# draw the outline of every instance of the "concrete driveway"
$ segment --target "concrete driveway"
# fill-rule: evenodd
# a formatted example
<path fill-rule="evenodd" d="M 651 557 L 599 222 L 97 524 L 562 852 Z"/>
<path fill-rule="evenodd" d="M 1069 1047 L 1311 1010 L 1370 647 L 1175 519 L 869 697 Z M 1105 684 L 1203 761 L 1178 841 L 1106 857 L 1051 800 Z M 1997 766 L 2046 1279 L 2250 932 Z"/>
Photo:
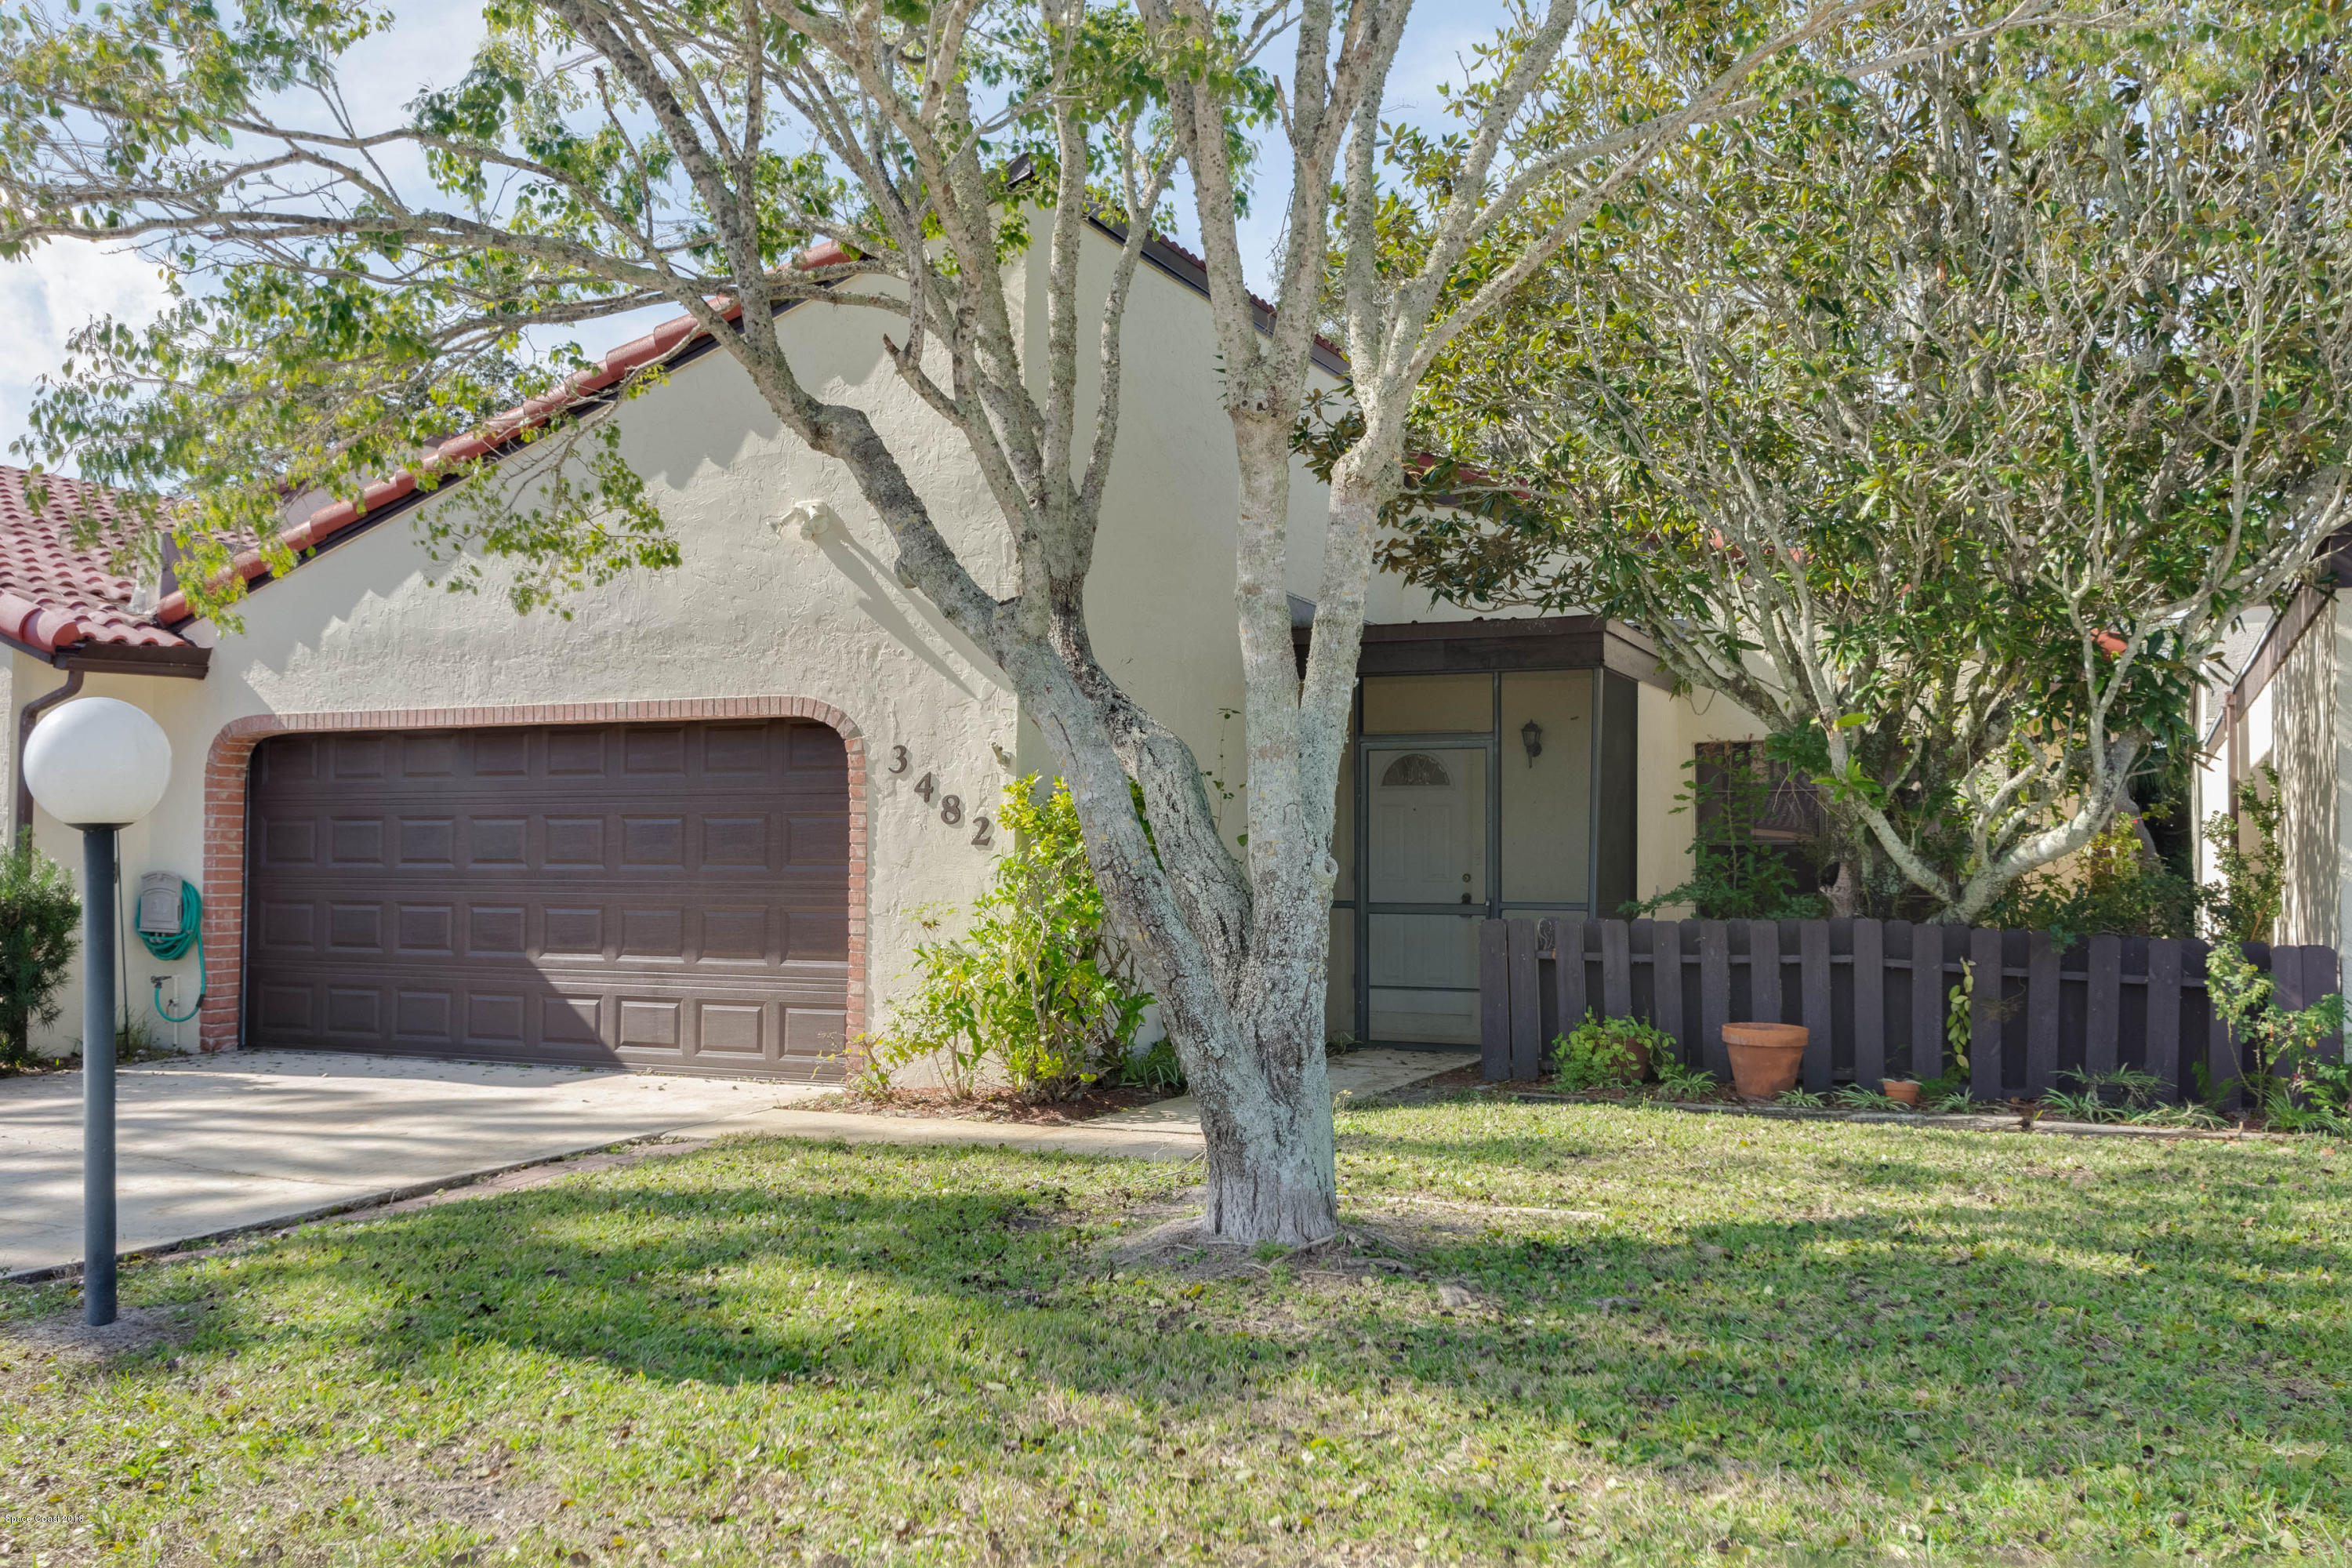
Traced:
<path fill-rule="evenodd" d="M 121 1068 L 118 1088 L 119 1238 L 126 1254 L 368 1198 L 782 1106 L 832 1090 L 806 1085 L 324 1053 L 251 1051 Z M 82 1078 L 77 1072 L 0 1080 L 0 1274 L 57 1267 L 80 1258 Z"/>

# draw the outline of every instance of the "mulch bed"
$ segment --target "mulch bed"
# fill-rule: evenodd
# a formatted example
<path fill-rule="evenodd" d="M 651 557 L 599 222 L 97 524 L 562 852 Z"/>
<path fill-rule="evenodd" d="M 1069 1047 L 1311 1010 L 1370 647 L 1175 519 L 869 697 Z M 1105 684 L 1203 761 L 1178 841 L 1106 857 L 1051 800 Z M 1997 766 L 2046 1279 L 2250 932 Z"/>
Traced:
<path fill-rule="evenodd" d="M 1163 1092 L 1130 1087 L 1104 1087 L 1097 1084 L 1064 1101 L 1028 1103 L 1009 1090 L 961 1098 L 941 1088 L 893 1088 L 879 1097 L 856 1097 L 845 1093 L 796 1103 L 793 1109 L 905 1118 L 948 1118 L 1047 1126 L 1081 1123 L 1108 1114 L 1153 1103 L 1168 1098 Z"/>
<path fill-rule="evenodd" d="M 1743 1100 L 1727 1086 L 1706 1100 L 1667 1100 L 1628 1088 L 1594 1089 L 1569 1095 L 1548 1080 L 1526 1079 L 1487 1082 L 1478 1066 L 1468 1066 L 1429 1079 L 1392 1096 L 1415 1102 L 1468 1091 L 1513 1100 L 1571 1103 L 1620 1102 L 1639 1099 L 1663 1109 L 1694 1112 L 1743 1114 L 1780 1120 L 1868 1122 L 1960 1131 L 2013 1131 L 2081 1136 L 2116 1135 L 2183 1139 L 2240 1141 L 2249 1137 L 2276 1139 L 2308 1135 L 2273 1132 L 2248 1118 L 2223 1128 L 2074 1122 L 2048 1116 L 2040 1107 L 2025 1101 L 1982 1105 L 1973 1113 L 1926 1114 L 1829 1106 L 1796 1107 Z"/>

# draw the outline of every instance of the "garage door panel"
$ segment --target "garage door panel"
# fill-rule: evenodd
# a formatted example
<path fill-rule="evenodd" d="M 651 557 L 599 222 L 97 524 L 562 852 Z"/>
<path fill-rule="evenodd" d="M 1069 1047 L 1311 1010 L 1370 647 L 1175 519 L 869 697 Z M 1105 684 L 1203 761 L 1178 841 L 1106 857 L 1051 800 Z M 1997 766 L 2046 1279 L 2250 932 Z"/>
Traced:
<path fill-rule="evenodd" d="M 514 778 L 529 773 L 530 742 L 538 732 L 526 730 L 473 731 L 460 737 L 467 772 L 475 777 Z"/>
<path fill-rule="evenodd" d="M 684 957 L 685 910 L 679 908 L 624 908 L 621 917 L 621 939 L 618 956 L 623 960 L 678 960 Z"/>
<path fill-rule="evenodd" d="M 327 989 L 325 1030 L 331 1035 L 353 1037 L 371 1041 L 382 1035 L 383 994 L 373 987 L 331 986 Z"/>
<path fill-rule="evenodd" d="M 848 847 L 848 823 L 845 814 L 838 816 L 805 815 L 794 816 L 787 820 L 788 863 L 799 867 L 846 865 Z"/>
<path fill-rule="evenodd" d="M 468 990 L 465 995 L 466 1042 L 495 1046 L 521 1046 L 525 1041 L 526 998 L 519 992 L 487 990 Z"/>
<path fill-rule="evenodd" d="M 625 870 L 677 871 L 684 868 L 686 826 L 683 816 L 667 815 L 631 815 L 621 817 L 621 868 Z"/>
<path fill-rule="evenodd" d="M 460 737 L 447 732 L 407 733 L 399 738 L 400 771 L 403 777 L 416 780 L 445 780 L 456 774 L 459 768 Z"/>
<path fill-rule="evenodd" d="M 834 1076 L 846 1026 L 846 757 L 837 736 L 819 726 L 780 721 L 718 725 L 616 726 L 286 738 L 263 744 L 253 761 L 252 907 L 257 911 L 249 1022 L 257 1044 L 474 1055 L 517 1060 L 666 1064 L 693 1069 Z"/>
<path fill-rule="evenodd" d="M 525 956 L 526 911 L 521 906 L 470 904 L 467 909 L 466 955 L 470 957 L 519 958 Z"/>
<path fill-rule="evenodd" d="M 463 821 L 460 864 L 466 869 L 520 869 L 528 867 L 529 820 L 520 816 L 499 815 L 495 816 L 469 816 Z"/>
<path fill-rule="evenodd" d="M 290 736 L 275 740 L 257 751 L 253 763 L 254 784 L 285 788 L 314 779 L 318 773 L 318 742 L 312 737 Z"/>
<path fill-rule="evenodd" d="M 551 871 L 603 871 L 606 869 L 606 819 L 601 816 L 562 816 L 545 818 L 542 868 Z"/>
<path fill-rule="evenodd" d="M 384 906 L 372 902 L 363 904 L 331 903 L 328 908 L 329 949 L 339 952 L 376 954 L 383 950 Z"/>
<path fill-rule="evenodd" d="M 416 868 L 442 872 L 455 868 L 456 819 L 452 816 L 401 816 L 396 829 L 397 860 L 401 868 Z"/>
<path fill-rule="evenodd" d="M 622 998 L 617 1008 L 620 1029 L 617 1044 L 625 1048 L 653 1047 L 664 1051 L 675 1051 L 680 1047 L 682 1034 L 679 1025 L 682 1006 L 677 1000 L 638 996 Z"/>
<path fill-rule="evenodd" d="M 404 902 L 399 905 L 396 919 L 396 946 L 399 952 L 445 957 L 454 953 L 455 906 L 446 903 L 423 904 Z"/>
<path fill-rule="evenodd" d="M 709 725 L 700 730 L 703 768 L 707 773 L 764 775 L 775 768 L 777 743 L 772 731 L 766 725 Z"/>
<path fill-rule="evenodd" d="M 312 991 L 307 986 L 279 983 L 258 987 L 259 1021 L 266 1030 L 300 1033 L 310 1029 L 312 1017 Z"/>
<path fill-rule="evenodd" d="M 338 867 L 381 867 L 384 864 L 385 824 L 381 816 L 373 816 L 362 817 L 341 816 L 331 819 L 329 830 L 330 864 Z"/>
<path fill-rule="evenodd" d="M 392 1032 L 396 1041 L 445 1046 L 453 1043 L 454 997 L 447 990 L 423 990 L 404 989 L 394 991 L 394 1008 Z"/>
<path fill-rule="evenodd" d="M 770 818 L 763 815 L 706 815 L 702 819 L 702 838 L 698 869 L 751 869 L 764 871 L 770 868 L 769 842 Z"/>
<path fill-rule="evenodd" d="M 605 731 L 600 729 L 584 730 L 558 730 L 546 732 L 545 772 L 551 776 L 573 775 L 602 777 L 605 770 Z"/>
<path fill-rule="evenodd" d="M 767 1008 L 756 1004 L 702 1001 L 696 1005 L 696 1048 L 698 1053 L 759 1057 L 763 1054 L 763 1023 Z"/>
<path fill-rule="evenodd" d="M 795 912 L 788 917 L 787 962 L 814 962 L 842 963 L 846 961 L 848 930 L 846 917 L 832 913 Z"/>
<path fill-rule="evenodd" d="M 721 962 L 732 963 L 771 963 L 778 956 L 771 944 L 772 913 L 766 909 L 704 909 L 700 916 L 700 955 L 705 962 Z"/>
<path fill-rule="evenodd" d="M 331 743 L 331 774 L 339 781 L 381 780 L 385 774 L 389 751 L 394 737 L 379 734 L 346 734 L 333 737 Z"/>
<path fill-rule="evenodd" d="M 604 998 L 600 995 L 579 995 L 564 994 L 545 998 L 541 1010 L 541 1039 L 551 1046 L 600 1046 L 607 1043 L 603 1029 Z"/>
<path fill-rule="evenodd" d="M 838 733 L 825 727 L 814 725 L 788 726 L 791 768 L 829 775 L 845 765 L 845 747 Z"/>
<path fill-rule="evenodd" d="M 270 867 L 306 866 L 315 861 L 318 832 L 316 821 L 305 815 L 264 821 L 259 837 L 263 864 Z"/>
<path fill-rule="evenodd" d="M 265 952 L 308 952 L 313 946 L 317 910 L 310 902 L 268 901 L 259 905 L 258 947 Z"/>
<path fill-rule="evenodd" d="M 607 956 L 604 936 L 604 910 L 600 907 L 550 906 L 543 910 L 541 952 L 550 958 L 592 958 L 601 961 Z"/>
<path fill-rule="evenodd" d="M 846 1011 L 819 1007 L 796 1007 L 786 1009 L 784 1048 L 785 1056 L 816 1059 L 842 1050 L 846 1037 Z"/>
<path fill-rule="evenodd" d="M 658 729 L 637 727 L 622 731 L 623 773 L 635 775 L 656 774 L 683 775 L 686 771 L 686 731 L 682 729 Z"/>

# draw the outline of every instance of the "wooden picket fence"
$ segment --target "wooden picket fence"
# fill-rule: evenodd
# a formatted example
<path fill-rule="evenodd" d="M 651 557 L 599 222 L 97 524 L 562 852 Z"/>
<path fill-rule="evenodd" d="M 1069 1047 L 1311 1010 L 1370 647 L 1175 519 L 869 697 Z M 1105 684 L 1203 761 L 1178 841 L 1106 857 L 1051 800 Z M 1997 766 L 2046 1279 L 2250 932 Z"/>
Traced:
<path fill-rule="evenodd" d="M 1677 1039 L 1685 1060 L 1728 1078 L 1721 1026 L 1731 1020 L 1804 1024 L 1811 1033 L 1801 1081 L 1811 1091 L 1895 1076 L 1931 1079 L 1944 1071 L 1950 992 L 1967 968 L 1974 975 L 1967 1054 L 1976 1099 L 2029 1098 L 2063 1084 L 2061 1072 L 2139 1067 L 2163 1079 L 2177 1096 L 2193 1083 L 2192 1063 L 2205 1062 L 2214 1089 L 2227 1093 L 2242 1072 L 2241 1047 L 2214 1017 L 2205 992 L 2206 942 L 2094 935 L 2062 946 L 2051 933 L 1871 921 L 1625 921 L 1561 918 L 1486 920 L 1480 940 L 1483 1062 L 1488 1080 L 1531 1079 L 1550 1071 L 1551 1043 L 1588 1014 L 1643 1019 Z M 2273 975 L 2279 1005 L 2297 1009 L 2337 989 L 2337 952 L 2329 947 L 2248 945 L 2248 957 Z"/>

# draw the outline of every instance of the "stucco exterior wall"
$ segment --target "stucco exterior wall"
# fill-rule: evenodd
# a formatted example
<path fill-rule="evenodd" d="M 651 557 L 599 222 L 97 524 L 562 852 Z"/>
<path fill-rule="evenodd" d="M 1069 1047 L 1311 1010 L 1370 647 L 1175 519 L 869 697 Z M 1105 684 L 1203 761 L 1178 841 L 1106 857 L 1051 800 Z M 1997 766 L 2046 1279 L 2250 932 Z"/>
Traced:
<path fill-rule="evenodd" d="M 21 701 L 37 694 L 40 685 L 37 673 L 34 687 L 28 689 L 17 668 L 21 664 L 33 670 L 32 661 L 12 648 L 0 648 L 0 714 L 5 714 L 5 723 L 0 723 L 0 824 L 5 825 L 11 844 L 19 825 L 15 822 L 16 717 Z M 58 684 L 58 677 L 47 684 Z"/>
<path fill-rule="evenodd" d="M 191 742 L 184 719 L 202 683 L 186 679 L 94 674 L 86 677 L 80 696 L 105 696 L 132 703 L 155 717 L 173 742 L 174 763 L 172 794 L 155 815 L 120 831 L 117 858 L 125 896 L 118 903 L 118 984 L 134 1004 L 132 1012 L 161 1045 L 173 1044 L 173 1028 L 148 1010 L 151 975 L 177 977 L 180 1011 L 186 1011 L 196 996 L 194 956 L 173 963 L 156 960 L 138 942 L 132 908 L 141 873 L 168 869 L 192 881 L 201 880 L 202 825 L 184 834 L 176 832 L 169 816 L 176 796 L 201 795 L 202 744 Z M 77 1048 L 82 1033 L 82 969 L 78 958 L 58 999 L 62 1009 L 52 1024 L 33 1029 L 36 1052 L 56 1054 Z M 8 730 L 11 770 L 14 765 L 16 708 L 64 684 L 65 674 L 14 651 Z M 35 847 L 64 867 L 79 890 L 81 881 L 81 835 L 36 809 L 33 819 Z M 190 1050 L 196 1046 L 195 1026 L 192 1020 L 178 1029 L 179 1044 Z M 7 810 L 14 813 L 14 776 L 8 781 Z M 163 994 L 169 1002 L 174 991 L 167 983 Z"/>
<path fill-rule="evenodd" d="M 1687 785 L 1696 746 L 1706 742 L 1762 739 L 1767 731 L 1760 721 L 1720 692 L 1704 691 L 1685 700 L 1646 683 L 1640 686 L 1636 837 L 1636 897 L 1644 900 L 1685 882 L 1692 873 L 1695 819 L 1689 811 L 1677 812 L 1678 796 Z M 1659 910 L 1660 918 L 1685 918 L 1693 911 L 1685 906 L 1667 906 Z"/>
<path fill-rule="evenodd" d="M 974 811 L 992 803 L 1010 774 L 992 749 L 1014 744 L 1018 706 L 999 675 L 891 575 L 879 531 L 842 469 L 781 432 L 731 361 L 715 354 L 675 370 L 670 383 L 621 411 L 625 451 L 664 506 L 685 557 L 674 571 L 633 574 L 572 601 L 573 618 L 519 617 L 493 595 L 450 594 L 404 519 L 388 519 L 258 590 L 243 606 L 244 629 L 219 634 L 204 681 L 91 676 L 86 691 L 131 700 L 155 715 L 174 745 L 174 780 L 159 811 L 122 838 L 124 884 L 154 868 L 198 879 L 205 840 L 204 760 L 225 726 L 254 715 L 638 702 L 730 697 L 814 699 L 845 713 L 866 736 L 869 887 L 865 989 L 886 998 L 910 957 L 913 910 L 936 901 L 967 902 L 981 887 L 992 857 L 912 793 L 925 771 Z M 946 531 L 988 577 L 1003 578 L 1008 553 L 992 509 L 961 448 L 901 385 L 880 353 L 880 318 L 868 310 L 802 309 L 781 321 L 816 388 L 868 407 Z M 814 542 L 770 531 L 770 521 L 799 500 L 828 500 L 849 525 Z M 79 859 L 69 831 L 37 813 L 40 847 L 72 866 Z M 78 1034 L 78 995 L 47 1044 L 53 1047 Z M 141 1005 L 152 960 L 129 945 Z M 887 771 L 899 744 L 914 765 Z"/>

